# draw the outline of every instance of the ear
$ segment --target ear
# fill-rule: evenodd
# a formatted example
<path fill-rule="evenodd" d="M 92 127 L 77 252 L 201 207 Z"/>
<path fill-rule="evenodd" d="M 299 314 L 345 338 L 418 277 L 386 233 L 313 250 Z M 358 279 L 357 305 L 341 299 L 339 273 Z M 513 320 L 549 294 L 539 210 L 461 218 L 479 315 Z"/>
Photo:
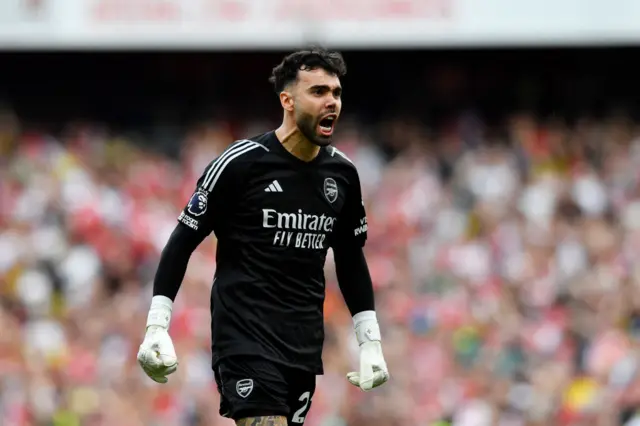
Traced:
<path fill-rule="evenodd" d="M 294 100 L 293 93 L 292 93 L 288 91 L 282 91 L 279 95 L 280 101 L 283 108 L 285 110 L 290 112 L 293 111 L 294 105 Z"/>

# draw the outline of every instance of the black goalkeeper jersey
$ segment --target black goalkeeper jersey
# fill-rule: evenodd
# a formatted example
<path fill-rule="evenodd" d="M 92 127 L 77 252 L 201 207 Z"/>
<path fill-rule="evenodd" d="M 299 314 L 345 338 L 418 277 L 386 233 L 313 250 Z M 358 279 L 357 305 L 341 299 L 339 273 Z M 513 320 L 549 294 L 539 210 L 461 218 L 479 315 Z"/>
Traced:
<path fill-rule="evenodd" d="M 350 160 L 334 147 L 324 147 L 313 161 L 305 162 L 292 155 L 281 144 L 273 131 L 254 138 L 233 143 L 217 158 L 209 164 L 198 181 L 196 190 L 178 220 L 196 232 L 207 234 L 213 231 L 218 239 L 217 266 L 211 295 L 213 364 L 230 355 L 257 355 L 290 366 L 321 374 L 323 370 L 321 357 L 324 338 L 323 307 L 325 292 L 324 266 L 328 247 L 340 245 L 364 246 L 367 233 L 367 224 L 358 174 Z"/>

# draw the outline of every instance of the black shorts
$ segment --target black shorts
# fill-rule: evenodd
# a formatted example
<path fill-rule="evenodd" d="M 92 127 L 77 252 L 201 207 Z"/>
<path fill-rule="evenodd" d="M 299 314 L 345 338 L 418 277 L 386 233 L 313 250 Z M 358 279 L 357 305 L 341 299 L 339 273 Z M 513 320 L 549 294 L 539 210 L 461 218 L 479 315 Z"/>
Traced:
<path fill-rule="evenodd" d="M 286 416 L 289 425 L 302 425 L 310 407 L 316 384 L 316 377 L 313 373 L 284 366 L 259 357 L 235 356 L 222 359 L 214 369 L 214 375 L 221 398 L 219 415 L 236 420 L 249 417 L 276 416 Z"/>

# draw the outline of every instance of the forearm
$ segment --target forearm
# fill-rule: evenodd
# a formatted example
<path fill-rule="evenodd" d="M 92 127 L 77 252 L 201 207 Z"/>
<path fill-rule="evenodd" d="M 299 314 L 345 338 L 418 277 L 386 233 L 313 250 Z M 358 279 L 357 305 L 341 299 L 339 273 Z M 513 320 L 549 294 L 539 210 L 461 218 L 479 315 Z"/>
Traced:
<path fill-rule="evenodd" d="M 351 247 L 345 246 L 337 250 L 334 247 L 336 267 L 339 284 L 347 305 L 352 315 L 355 334 L 360 350 L 360 366 L 359 371 L 349 372 L 347 376 L 348 381 L 366 392 L 385 383 L 389 378 L 388 369 L 382 353 L 381 344 L 381 334 L 375 310 L 373 286 L 364 254 L 361 247 L 353 245 Z"/>
<path fill-rule="evenodd" d="M 336 267 L 336 273 L 339 286 L 346 304 L 352 316 L 362 312 L 375 310 L 375 303 L 373 286 L 369 270 L 364 253 L 361 247 L 354 247 L 346 246 L 334 248 L 334 255 Z"/>
<path fill-rule="evenodd" d="M 153 296 L 163 296 L 174 301 L 184 278 L 190 257 L 193 252 L 203 240 L 205 236 L 196 232 L 182 224 L 178 224 L 172 233 L 167 243 L 162 252 L 154 280 L 153 289 Z"/>

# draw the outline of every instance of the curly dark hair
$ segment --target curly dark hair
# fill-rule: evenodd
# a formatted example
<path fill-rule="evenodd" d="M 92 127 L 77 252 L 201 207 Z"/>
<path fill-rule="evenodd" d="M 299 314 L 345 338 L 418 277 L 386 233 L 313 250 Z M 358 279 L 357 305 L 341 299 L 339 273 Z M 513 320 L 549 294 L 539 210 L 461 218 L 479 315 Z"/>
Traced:
<path fill-rule="evenodd" d="M 303 70 L 323 69 L 329 73 L 340 78 L 346 75 L 347 70 L 345 62 L 340 52 L 334 51 L 330 51 L 323 48 L 315 47 L 309 49 L 297 51 L 286 56 L 280 64 L 273 69 L 269 82 L 273 84 L 276 93 L 282 92 L 287 85 L 295 81 L 298 75 L 298 71 Z"/>

